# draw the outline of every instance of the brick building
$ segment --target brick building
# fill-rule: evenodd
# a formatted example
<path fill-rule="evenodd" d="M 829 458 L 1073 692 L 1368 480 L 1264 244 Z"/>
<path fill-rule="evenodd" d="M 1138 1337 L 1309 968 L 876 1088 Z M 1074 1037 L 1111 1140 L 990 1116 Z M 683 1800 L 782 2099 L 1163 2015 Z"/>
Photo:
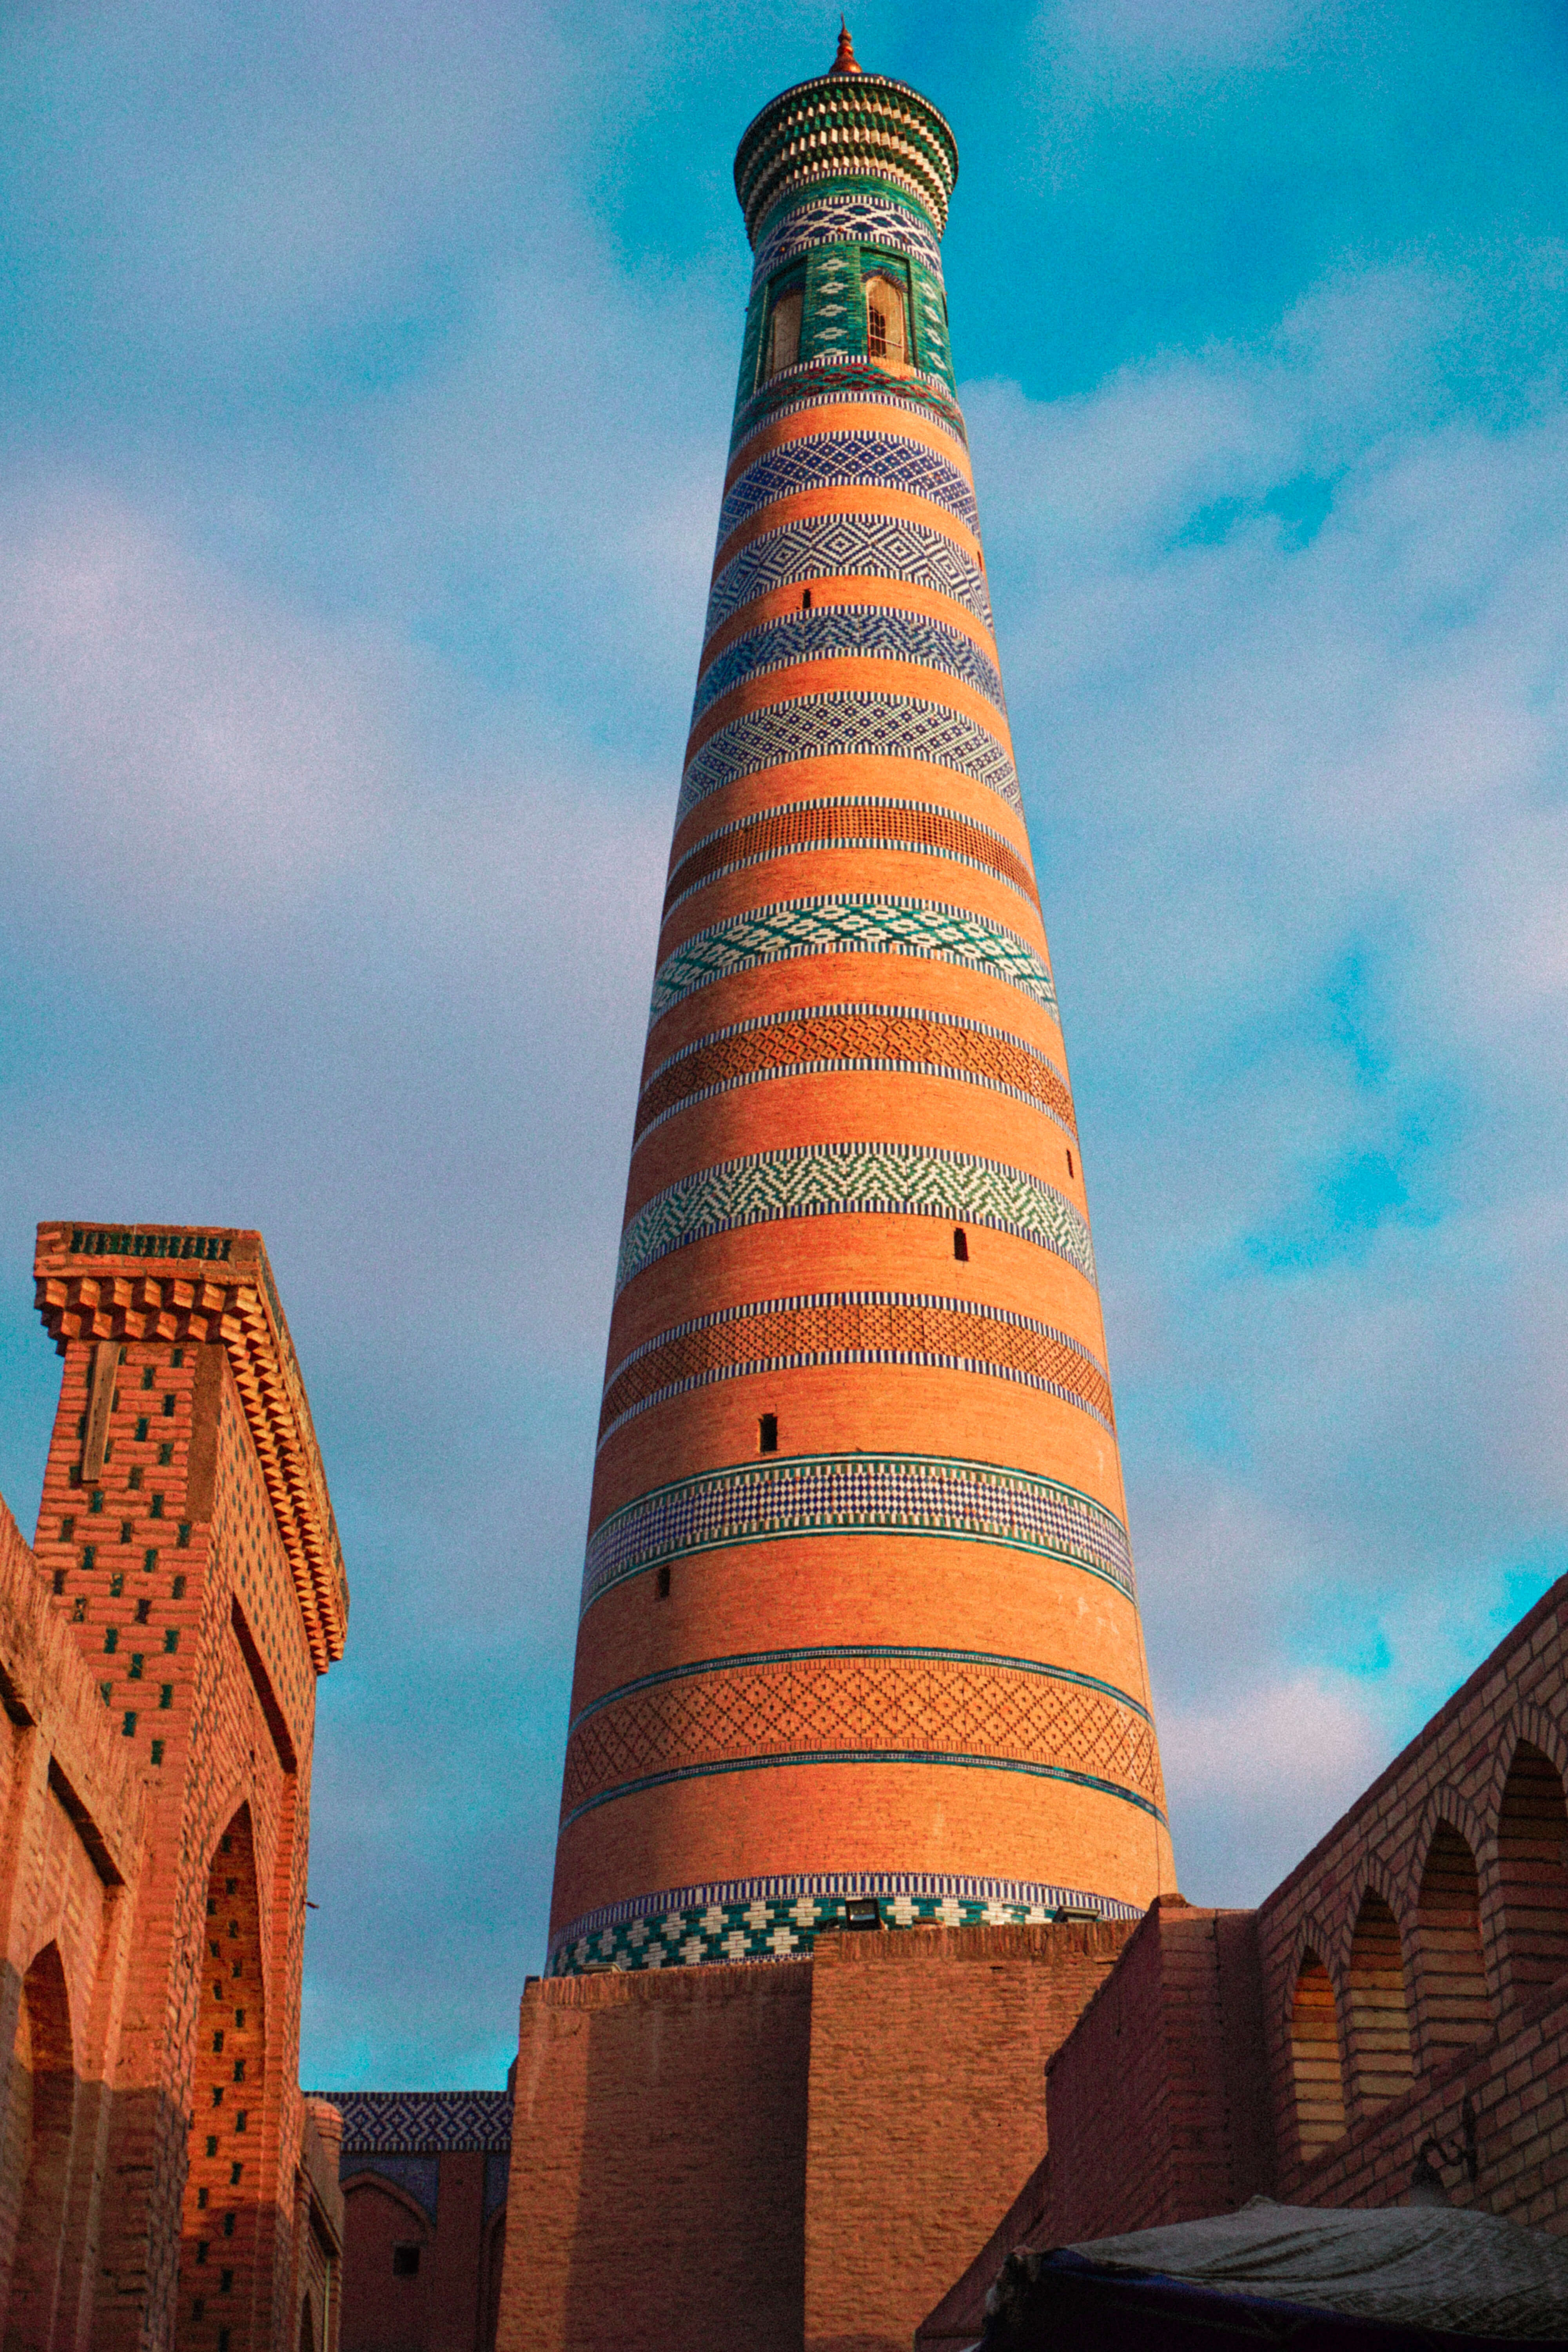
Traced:
<path fill-rule="evenodd" d="M 495 2343 L 505 2231 L 511 2116 L 510 2092 L 341 2093 L 331 2096 L 342 2117 L 341 2179 L 345 2209 L 342 2352 L 490 2352 Z"/>
<path fill-rule="evenodd" d="M 1013 2245 L 1062 2243 L 1230 2210 L 1258 2191 L 1292 2204 L 1373 2207 L 1400 2202 L 1423 2156 L 1452 2200 L 1562 2234 L 1568 2225 L 1568 1579 L 1554 1586 L 1255 1913 L 1203 1911 L 1165 1896 L 1141 1925 L 1049 2067 L 1047 2152 L 984 2250 L 921 2328 L 926 2347 L 973 2342 L 984 2291 Z"/>
<path fill-rule="evenodd" d="M 0 1520 L 0 1678 L 8 1809 L 0 1861 L 6 2069 L 0 2098 L 0 2291 L 8 2346 L 190 2348 L 190 2352 L 324 2352 L 335 2343 L 342 2215 L 334 2110 L 300 2097 L 297 2069 L 315 1684 L 343 1646 L 348 1588 L 300 1374 L 259 1234 L 224 1229 L 40 1226 L 36 1265 L 39 1312 L 65 1362 L 35 1546 Z"/>

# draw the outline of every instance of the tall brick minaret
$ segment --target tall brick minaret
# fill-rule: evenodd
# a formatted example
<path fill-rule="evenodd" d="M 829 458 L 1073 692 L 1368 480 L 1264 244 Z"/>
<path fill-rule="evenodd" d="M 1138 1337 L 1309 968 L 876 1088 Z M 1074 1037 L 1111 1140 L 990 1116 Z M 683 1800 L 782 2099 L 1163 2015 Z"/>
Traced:
<path fill-rule="evenodd" d="M 940 243 L 958 163 L 949 126 L 912 89 L 858 68 L 846 35 L 832 70 L 774 99 L 742 136 L 734 174 L 755 261 L 692 725 L 676 820 L 608 1349 L 554 1885 L 550 1970 L 666 1965 L 800 1950 L 854 1898 L 878 1897 L 884 1919 L 1027 1919 L 1087 1907 L 1122 1916 L 1173 1885 L 1079 1141 L 1000 676 L 963 422 L 954 394 Z"/>

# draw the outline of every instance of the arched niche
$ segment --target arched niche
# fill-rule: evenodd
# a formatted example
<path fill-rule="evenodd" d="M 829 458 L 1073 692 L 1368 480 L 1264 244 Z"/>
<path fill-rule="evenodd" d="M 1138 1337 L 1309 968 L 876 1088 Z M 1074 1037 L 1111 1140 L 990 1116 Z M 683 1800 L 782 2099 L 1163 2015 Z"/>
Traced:
<path fill-rule="evenodd" d="M 1321 1960 L 1310 1948 L 1303 1953 L 1293 1992 L 1290 2017 L 1290 2041 L 1298 2142 L 1302 2159 L 1308 2161 L 1342 2137 L 1346 2127 L 1341 2051 L 1332 1983 Z"/>
<path fill-rule="evenodd" d="M 1522 1738 L 1516 1748 L 1500 1799 L 1498 1825 L 1498 1880 L 1503 1942 L 1510 1983 L 1516 1994 L 1552 1982 L 1568 1969 L 1568 1872 L 1564 1857 L 1568 1816 L 1562 1777 L 1548 1755 Z"/>
<path fill-rule="evenodd" d="M 262 1914 L 250 1811 L 242 1803 L 217 1839 L 209 1861 L 201 1950 L 197 2038 L 188 2167 L 183 2217 L 179 2299 L 182 2325 L 216 2316 L 220 2303 L 234 2310 L 265 2306 L 271 2282 L 258 2273 L 263 2193 L 262 2147 L 267 2085 L 267 2021 Z"/>
<path fill-rule="evenodd" d="M 1386 1901 L 1370 1887 L 1363 1896 L 1354 1926 L 1347 1977 L 1348 2038 L 1351 2077 L 1356 2099 L 1363 2112 L 1384 2105 L 1408 2089 L 1414 2072 L 1410 2021 L 1398 1925 Z"/>
<path fill-rule="evenodd" d="M 59 1951 L 52 1942 L 35 1958 L 25 1977 L 19 2003 L 12 2075 L 13 2147 L 25 2168 L 4 2340 L 5 2352 L 44 2352 L 52 2341 L 59 2289 L 77 2088 L 68 1995 Z"/>
<path fill-rule="evenodd" d="M 1486 2037 L 1493 2028 L 1480 1931 L 1480 1907 L 1478 1870 L 1470 1844 L 1452 1822 L 1439 1819 L 1428 1844 L 1417 1894 L 1417 1932 L 1421 1990 L 1423 2064 L 1430 2068 L 1456 2051 Z"/>

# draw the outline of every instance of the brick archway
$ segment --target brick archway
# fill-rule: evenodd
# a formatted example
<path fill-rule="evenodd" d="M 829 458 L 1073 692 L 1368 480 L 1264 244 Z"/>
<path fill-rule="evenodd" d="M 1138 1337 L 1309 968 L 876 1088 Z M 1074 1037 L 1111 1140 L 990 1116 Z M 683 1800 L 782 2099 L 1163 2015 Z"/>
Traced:
<path fill-rule="evenodd" d="M 75 2110 L 76 2078 L 68 1994 L 58 1948 L 51 1942 L 33 1959 L 24 1980 L 18 2011 L 10 2089 L 13 2147 L 26 2165 L 4 2340 L 5 2352 L 40 2352 L 52 2341 L 58 2294 Z"/>
<path fill-rule="evenodd" d="M 265 1983 L 260 1908 L 250 1811 L 242 1803 L 217 1841 L 209 1869 L 204 1932 L 189 2161 L 183 2222 L 178 2319 L 182 2336 L 210 2317 L 227 2329 L 230 2352 L 249 2352 L 262 2306 L 263 2105 L 266 2080 Z"/>

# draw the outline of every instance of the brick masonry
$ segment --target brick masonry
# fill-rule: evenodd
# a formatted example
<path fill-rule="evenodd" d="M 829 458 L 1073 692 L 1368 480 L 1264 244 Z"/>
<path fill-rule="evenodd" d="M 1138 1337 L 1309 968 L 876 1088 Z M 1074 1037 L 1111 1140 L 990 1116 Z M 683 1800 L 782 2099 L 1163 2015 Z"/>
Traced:
<path fill-rule="evenodd" d="M 928 2350 L 974 2341 L 985 2288 L 1014 2245 L 1066 2243 L 1236 2209 L 1256 2192 L 1302 2205 L 1381 2207 L 1404 2199 L 1421 2147 L 1432 2139 L 1449 2199 L 1560 2234 L 1568 2225 L 1568 1579 L 1552 1588 L 1256 1912 L 1203 1912 L 1168 1897 L 1156 1904 L 1050 2065 L 1047 2151 L 991 2242 L 926 2316 L 916 2340 Z M 1467 2106 L 1474 2118 L 1477 2178 L 1472 2184 L 1461 2162 Z"/>
<path fill-rule="evenodd" d="M 676 2345 L 723 2352 L 742 2342 L 773 2352 L 903 2352 L 922 2309 L 995 2225 L 1036 2156 L 1045 2126 L 1045 2064 L 1114 1961 L 1133 1923 L 889 1930 L 820 1937 L 811 1960 L 561 1978 L 529 1987 L 521 2005 L 510 2200 L 525 2221 L 508 2242 L 497 2352 L 649 2352 Z"/>
<path fill-rule="evenodd" d="M 742 139 L 736 180 L 756 261 L 658 958 L 605 1371 L 552 1898 L 548 1972 L 581 1970 L 616 1923 L 633 1923 L 613 1957 L 636 1971 L 808 1951 L 838 1915 L 817 1896 L 894 1881 L 935 1916 L 994 1917 L 994 1887 L 1022 1890 L 1004 1915 L 1024 1927 L 1063 1888 L 1113 1918 L 1173 1885 L 1079 1137 L 1006 712 L 966 440 L 953 392 L 940 244 L 958 162 L 951 131 L 925 99 L 840 57 L 833 71 L 776 98 Z M 749 1475 L 767 1461 L 789 1488 L 783 1515 Z"/>
<path fill-rule="evenodd" d="M 334 2343 L 342 2224 L 331 2106 L 302 2102 L 296 2077 L 315 1682 L 343 1642 L 347 1585 L 302 1384 L 259 1234 L 227 1230 L 41 1225 L 36 1264 L 39 1310 L 65 1360 L 35 1546 L 0 1528 L 0 1646 L 9 1814 L 0 1861 L 5 1945 L 0 2032 L 10 2053 L 0 2126 L 0 2285 L 16 2341 L 237 2352 Z"/>

